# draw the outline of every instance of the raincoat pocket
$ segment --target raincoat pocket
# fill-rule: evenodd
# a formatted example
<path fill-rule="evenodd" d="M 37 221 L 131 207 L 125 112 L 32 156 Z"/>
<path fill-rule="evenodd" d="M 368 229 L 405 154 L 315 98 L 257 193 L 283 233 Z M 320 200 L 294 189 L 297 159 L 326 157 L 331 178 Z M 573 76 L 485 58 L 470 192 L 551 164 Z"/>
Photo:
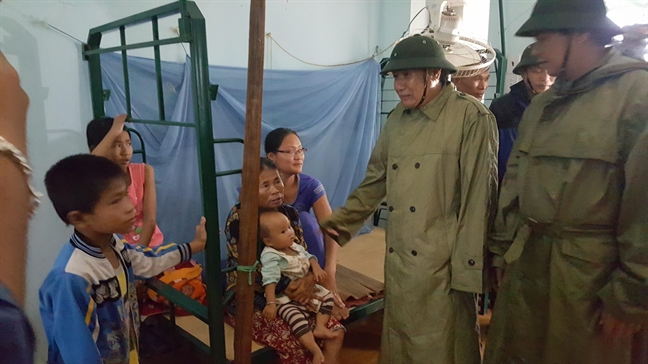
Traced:
<path fill-rule="evenodd" d="M 579 301 L 585 300 L 591 303 L 599 301 L 596 297 L 597 293 L 609 280 L 612 273 L 617 268 L 618 250 L 613 238 L 589 237 L 571 237 L 557 241 L 560 245 L 561 259 L 552 259 L 552 265 L 553 277 L 562 283 L 557 285 L 566 296 Z"/>

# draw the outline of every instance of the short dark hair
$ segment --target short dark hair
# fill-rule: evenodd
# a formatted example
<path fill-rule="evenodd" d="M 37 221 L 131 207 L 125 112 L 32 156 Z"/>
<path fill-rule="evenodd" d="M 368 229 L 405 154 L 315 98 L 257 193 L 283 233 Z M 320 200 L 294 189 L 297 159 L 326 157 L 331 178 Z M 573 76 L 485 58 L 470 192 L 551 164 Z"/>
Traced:
<path fill-rule="evenodd" d="M 126 179 L 126 175 L 120 166 L 106 158 L 87 154 L 79 154 L 64 158 L 51 167 L 45 177 L 45 184 L 48 195 L 58 215 L 69 226 L 68 214 L 73 211 L 79 211 L 83 213 L 92 213 L 104 192 L 113 181 L 120 179 Z"/>
<path fill-rule="evenodd" d="M 86 135 L 88 147 L 91 152 L 95 149 L 108 133 L 112 127 L 115 118 L 109 117 L 101 117 L 93 120 L 89 122 L 86 128 Z M 130 137 L 130 132 L 125 126 L 124 130 L 128 132 Z"/>
<path fill-rule="evenodd" d="M 266 245 L 263 240 L 264 238 L 268 238 L 270 233 L 270 227 L 266 224 L 262 224 L 262 216 L 266 215 L 279 214 L 283 216 L 287 216 L 282 213 L 278 211 L 270 210 L 268 211 L 259 211 L 258 217 L 259 223 L 257 245 L 257 260 L 259 260 L 262 252 Z"/>
<path fill-rule="evenodd" d="M 440 82 L 443 86 L 450 84 L 450 71 L 443 69 L 441 70 L 440 79 L 439 78 Z"/>
<path fill-rule="evenodd" d="M 282 214 L 280 212 L 271 210 L 269 211 L 259 211 L 259 234 L 261 239 L 269 237 L 270 231 L 270 227 L 266 224 L 262 223 L 262 216 L 271 214 L 276 213 Z"/>
<path fill-rule="evenodd" d="M 278 169 L 275 163 L 270 159 L 266 157 L 261 157 L 260 160 L 260 172 L 264 171 L 265 170 L 276 170 Z"/>
<path fill-rule="evenodd" d="M 298 134 L 295 131 L 288 128 L 277 128 L 270 132 L 266 137 L 264 143 L 264 147 L 266 154 L 271 153 L 277 153 L 286 136 L 293 134 L 299 138 Z"/>

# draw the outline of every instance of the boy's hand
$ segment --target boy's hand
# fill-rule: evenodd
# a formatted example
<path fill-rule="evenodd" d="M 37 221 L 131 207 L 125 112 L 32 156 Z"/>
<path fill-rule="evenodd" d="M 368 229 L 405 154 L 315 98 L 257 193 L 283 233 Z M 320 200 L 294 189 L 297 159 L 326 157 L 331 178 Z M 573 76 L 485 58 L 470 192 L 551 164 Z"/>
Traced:
<path fill-rule="evenodd" d="M 207 234 L 205 226 L 206 225 L 206 221 L 205 217 L 201 217 L 200 224 L 196 226 L 196 230 L 195 239 L 190 243 L 190 247 L 193 255 L 194 254 L 204 250 L 206 244 L 207 238 Z"/>
<path fill-rule="evenodd" d="M 277 310 L 277 308 L 276 304 L 267 304 L 264 309 L 262 314 L 264 318 L 268 319 L 266 320 L 271 320 L 275 319 Z"/>
<path fill-rule="evenodd" d="M 318 265 L 320 264 L 314 263 L 316 264 L 312 264 L 312 266 L 313 274 L 317 283 L 323 282 L 326 279 L 327 275 L 325 271 Z"/>

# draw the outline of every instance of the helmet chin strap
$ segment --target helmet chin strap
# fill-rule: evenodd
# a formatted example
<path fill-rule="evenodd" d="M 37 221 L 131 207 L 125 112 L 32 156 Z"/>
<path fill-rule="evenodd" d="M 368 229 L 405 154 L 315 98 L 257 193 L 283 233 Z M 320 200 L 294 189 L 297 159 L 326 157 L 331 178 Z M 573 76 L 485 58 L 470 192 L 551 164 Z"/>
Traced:
<path fill-rule="evenodd" d="M 527 77 L 526 82 L 529 88 L 533 94 L 533 95 L 537 95 L 538 93 L 534 88 L 530 81 L 529 77 L 528 76 L 528 71 L 527 73 Z"/>
<path fill-rule="evenodd" d="M 569 34 L 569 42 L 563 58 L 563 60 L 560 71 L 558 77 L 562 76 L 564 76 L 560 78 L 564 78 L 566 74 L 566 69 L 568 61 L 570 57 L 571 50 L 572 44 L 573 39 L 572 34 Z"/>
<path fill-rule="evenodd" d="M 420 107 L 425 100 L 427 95 L 428 85 L 428 79 L 429 71 L 427 68 L 426 71 L 424 78 L 424 89 L 422 97 L 418 104 L 414 107 L 416 109 Z"/>

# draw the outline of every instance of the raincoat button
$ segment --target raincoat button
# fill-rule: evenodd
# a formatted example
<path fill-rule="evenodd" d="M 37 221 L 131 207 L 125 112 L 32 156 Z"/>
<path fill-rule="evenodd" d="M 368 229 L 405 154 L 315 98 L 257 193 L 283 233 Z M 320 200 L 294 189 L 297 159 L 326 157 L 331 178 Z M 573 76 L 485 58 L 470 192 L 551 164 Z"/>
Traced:
<path fill-rule="evenodd" d="M 389 249 L 389 253 L 393 253 L 394 250 L 393 247 L 390 247 Z"/>
<path fill-rule="evenodd" d="M 398 168 L 397 164 L 394 163 L 392 166 L 393 170 L 396 170 Z"/>
<path fill-rule="evenodd" d="M 469 259 L 468 261 L 468 265 L 470 266 L 474 266 L 475 265 L 475 261 L 473 259 Z"/>
<path fill-rule="evenodd" d="M 411 110 L 409 109 L 407 109 L 403 112 L 407 115 L 410 115 L 411 114 Z"/>
<path fill-rule="evenodd" d="M 389 206 L 388 210 L 390 211 L 390 212 L 394 210 L 393 206 Z"/>
<path fill-rule="evenodd" d="M 411 206 L 410 209 L 411 212 L 415 212 L 416 210 L 417 209 L 413 206 Z"/>
<path fill-rule="evenodd" d="M 411 253 L 413 256 L 417 256 L 417 254 L 418 254 L 416 250 L 412 250 Z"/>
<path fill-rule="evenodd" d="M 415 166 L 416 169 L 420 168 L 420 163 L 416 163 Z"/>

